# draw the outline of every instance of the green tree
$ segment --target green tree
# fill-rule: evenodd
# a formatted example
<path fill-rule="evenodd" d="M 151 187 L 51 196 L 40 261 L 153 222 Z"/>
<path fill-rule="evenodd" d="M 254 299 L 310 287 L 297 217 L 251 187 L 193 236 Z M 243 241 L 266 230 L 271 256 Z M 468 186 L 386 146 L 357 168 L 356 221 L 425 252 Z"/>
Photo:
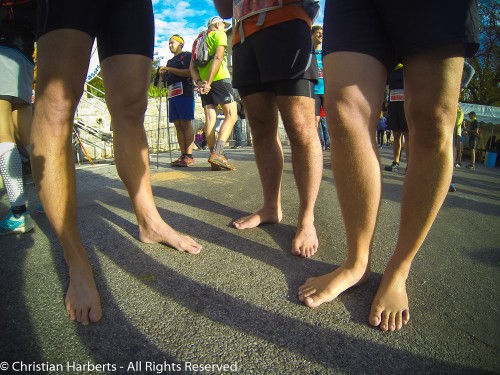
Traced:
<path fill-rule="evenodd" d="M 488 1 L 482 0 L 479 4 L 480 32 L 480 37 L 481 45 L 477 54 L 467 61 L 476 69 L 475 75 L 469 85 L 463 92 L 461 96 L 461 101 L 485 105 L 496 106 L 500 106 L 500 8 L 497 1 Z"/>
<path fill-rule="evenodd" d="M 88 97 L 98 97 L 103 98 L 105 90 L 104 85 L 100 71 L 92 80 L 88 82 L 87 91 L 89 92 Z M 163 57 L 158 56 L 158 52 L 155 52 L 153 58 L 153 63 L 151 69 L 150 82 L 153 83 L 158 68 Z M 147 91 L 149 95 L 155 97 L 160 95 L 160 92 L 150 88 L 151 89 Z M 152 84 L 151 87 L 155 87 Z"/>

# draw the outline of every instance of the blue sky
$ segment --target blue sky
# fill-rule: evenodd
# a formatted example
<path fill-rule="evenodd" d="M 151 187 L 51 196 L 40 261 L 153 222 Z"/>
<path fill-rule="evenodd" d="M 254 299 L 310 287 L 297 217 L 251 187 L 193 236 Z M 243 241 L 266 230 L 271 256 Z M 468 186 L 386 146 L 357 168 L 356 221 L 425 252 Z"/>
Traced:
<path fill-rule="evenodd" d="M 178 34 L 182 36 L 186 43 L 184 50 L 190 50 L 193 42 L 200 31 L 204 29 L 209 18 L 218 14 L 211 0 L 186 1 L 172 0 L 153 0 L 153 4 L 155 16 L 156 37 L 155 38 L 155 50 L 161 58 L 163 56 L 162 65 L 173 56 L 168 48 L 168 40 L 172 34 Z M 320 0 L 321 8 L 320 14 L 315 24 L 322 24 L 323 20 L 322 8 L 324 8 L 325 0 Z"/>

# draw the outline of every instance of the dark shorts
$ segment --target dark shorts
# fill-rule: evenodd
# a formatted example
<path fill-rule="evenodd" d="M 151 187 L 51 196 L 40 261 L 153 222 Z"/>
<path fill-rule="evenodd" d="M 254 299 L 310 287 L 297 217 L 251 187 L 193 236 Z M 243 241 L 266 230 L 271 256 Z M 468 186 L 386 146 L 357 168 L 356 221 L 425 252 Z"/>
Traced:
<path fill-rule="evenodd" d="M 370 55 L 382 62 L 389 72 L 405 56 L 453 44 L 464 44 L 466 48 L 466 57 L 473 56 L 479 47 L 479 23 L 476 0 L 444 0 L 422 1 L 380 0 L 337 0 L 335 1 L 326 1 L 324 16 L 324 30 L 323 55 L 341 51 L 357 52 Z"/>
<path fill-rule="evenodd" d="M 476 150 L 477 149 L 479 137 L 475 136 L 473 136 L 469 135 L 469 148 L 472 149 Z"/>
<path fill-rule="evenodd" d="M 321 106 L 324 106 L 324 95 L 319 94 L 315 94 L 314 93 L 313 98 L 315 101 L 315 114 L 316 116 L 320 116 L 321 110 Z"/>
<path fill-rule="evenodd" d="M 318 78 L 318 71 L 317 62 L 312 42 L 311 31 L 307 23 L 301 20 L 293 20 L 266 28 L 249 36 L 242 44 L 237 44 L 233 49 L 233 85 L 239 92 L 242 97 L 259 92 L 273 92 L 277 95 L 307 96 L 311 97 Z M 309 88 L 309 83 L 312 83 L 312 89 Z"/>
<path fill-rule="evenodd" d="M 194 120 L 194 112 L 195 106 L 194 97 L 188 96 L 177 96 L 172 98 L 168 99 L 168 114 L 169 122 L 174 122 L 180 120 Z"/>
<path fill-rule="evenodd" d="M 75 29 L 86 33 L 93 38 L 97 38 L 99 56 L 101 61 L 108 57 L 121 54 L 143 55 L 149 58 L 153 58 L 154 42 L 154 20 L 151 0 L 39 0 L 39 12 L 38 37 L 55 30 L 62 29 Z"/>
<path fill-rule="evenodd" d="M 408 127 L 405 115 L 404 106 L 404 101 L 398 101 L 396 102 L 390 102 L 388 107 L 387 130 L 397 131 L 404 132 L 408 132 Z"/>
<path fill-rule="evenodd" d="M 201 95 L 202 106 L 210 105 L 227 104 L 235 101 L 233 89 L 231 84 L 229 80 L 222 80 L 216 81 L 211 83 L 211 89 L 209 93 L 205 95 Z"/>

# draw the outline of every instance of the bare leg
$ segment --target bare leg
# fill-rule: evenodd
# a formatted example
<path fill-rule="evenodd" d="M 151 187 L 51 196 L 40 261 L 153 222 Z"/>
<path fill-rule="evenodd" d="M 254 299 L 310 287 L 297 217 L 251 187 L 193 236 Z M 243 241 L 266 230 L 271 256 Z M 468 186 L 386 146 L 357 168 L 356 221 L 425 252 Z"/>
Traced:
<path fill-rule="evenodd" d="M 261 224 L 270 223 L 278 223 L 282 220 L 281 197 L 281 180 L 283 168 L 283 154 L 281 144 L 277 136 L 278 116 L 278 109 L 276 104 L 274 95 L 267 93 L 260 93 L 246 96 L 243 100 L 251 130 L 255 156 L 262 187 L 264 200 L 262 208 L 253 214 L 236 220 L 233 224 L 236 229 L 247 229 L 256 227 Z"/>
<path fill-rule="evenodd" d="M 224 115 L 224 119 L 221 125 L 219 132 L 218 139 L 225 143 L 229 137 L 237 120 L 237 107 L 236 102 L 231 102 L 233 103 L 223 104 L 222 107 Z"/>
<path fill-rule="evenodd" d="M 115 159 L 118 172 L 129 193 L 139 225 L 139 238 L 146 243 L 162 243 L 172 247 L 177 250 L 195 254 L 201 251 L 202 246 L 189 237 L 181 235 L 164 222 L 160 216 L 155 204 L 152 192 L 148 159 L 148 149 L 146 135 L 143 125 L 145 112 L 147 105 L 147 90 L 149 79 L 151 60 L 143 56 L 133 55 L 116 55 L 105 59 L 102 63 L 102 70 L 106 91 L 106 101 L 109 108 L 114 126 L 114 133 Z"/>
<path fill-rule="evenodd" d="M 368 277 L 370 255 L 381 195 L 381 175 L 374 133 L 380 114 L 380 110 L 383 100 L 383 90 L 386 79 L 386 70 L 379 61 L 369 56 L 346 52 L 328 54 L 323 60 L 325 72 L 325 96 L 327 119 L 330 129 L 332 146 L 331 161 L 340 205 L 346 230 L 348 253 L 346 261 L 334 271 L 325 275 L 308 279 L 299 289 L 298 296 L 309 307 L 316 307 L 325 302 L 330 302 L 347 289 L 364 281 Z M 358 86 L 352 83 L 359 82 Z"/>
<path fill-rule="evenodd" d="M 14 131 L 16 142 L 19 146 L 25 147 L 30 144 L 30 139 L 32 120 L 32 107 L 29 105 L 27 105 L 12 112 L 14 127 Z"/>
<path fill-rule="evenodd" d="M 182 154 L 192 154 L 193 149 L 194 145 L 194 132 L 191 120 L 178 120 L 174 122 L 177 132 L 177 136 L 180 148 Z"/>
<path fill-rule="evenodd" d="M 12 117 L 12 106 L 10 102 L 6 100 L 0 100 L 0 143 L 7 142 L 11 143 L 15 143 L 14 130 L 14 125 Z"/>
<path fill-rule="evenodd" d="M 409 164 L 405 180 L 401 208 L 401 221 L 398 239 L 394 253 L 388 263 L 378 290 L 373 302 L 369 318 L 369 323 L 383 330 L 399 330 L 410 318 L 406 288 L 406 282 L 413 258 L 418 252 L 432 225 L 448 191 L 453 169 L 452 139 L 463 67 L 463 57 L 464 51 L 462 46 L 450 46 L 405 58 L 405 110 L 409 126 L 412 157 L 416 162 Z M 424 73 L 429 79 L 424 82 L 421 78 Z"/>
<path fill-rule="evenodd" d="M 203 107 L 205 115 L 205 133 L 207 145 L 211 151 L 215 145 L 216 141 L 215 133 L 216 111 L 216 106 L 212 105 L 207 105 Z"/>
<path fill-rule="evenodd" d="M 83 246 L 77 224 L 75 177 L 73 154 L 70 140 L 74 113 L 78 101 L 81 95 L 93 40 L 87 34 L 74 30 L 57 30 L 44 35 L 38 41 L 38 56 L 37 99 L 31 137 L 33 174 L 40 198 L 48 218 L 62 246 L 69 271 L 70 281 L 65 299 L 66 308 L 71 319 L 86 324 L 99 321 L 102 316 L 100 297 L 96 287 L 86 251 Z"/>
<path fill-rule="evenodd" d="M 262 208 L 252 215 L 240 219 L 234 222 L 234 226 L 238 229 L 252 228 L 264 223 L 273 223 L 280 222 L 282 218 L 281 201 L 281 179 L 283 168 L 283 153 L 281 147 L 281 143 L 277 137 L 277 106 L 279 106 L 292 147 L 292 162 L 300 199 L 300 206 L 296 236 L 292 242 L 291 252 L 295 255 L 309 257 L 317 251 L 318 241 L 314 224 L 314 205 L 317 195 L 321 178 L 321 151 L 317 130 L 314 125 L 313 114 L 313 99 L 298 97 L 275 97 L 271 94 L 263 93 L 247 96 L 244 101 L 251 127 L 255 153 L 264 195 L 264 204 Z"/>
<path fill-rule="evenodd" d="M 292 254 L 304 257 L 310 257 L 316 253 L 318 246 L 318 240 L 314 224 L 314 208 L 322 176 L 322 151 L 317 128 L 314 124 L 314 100 L 310 98 L 300 97 L 278 96 L 277 102 L 291 146 L 293 171 L 299 194 L 300 203 L 296 235 L 292 243 Z"/>
<path fill-rule="evenodd" d="M 400 160 L 400 157 L 403 146 L 403 133 L 400 131 L 393 131 L 393 135 L 394 139 L 393 144 L 393 154 L 394 158 L 393 160 L 399 164 Z"/>

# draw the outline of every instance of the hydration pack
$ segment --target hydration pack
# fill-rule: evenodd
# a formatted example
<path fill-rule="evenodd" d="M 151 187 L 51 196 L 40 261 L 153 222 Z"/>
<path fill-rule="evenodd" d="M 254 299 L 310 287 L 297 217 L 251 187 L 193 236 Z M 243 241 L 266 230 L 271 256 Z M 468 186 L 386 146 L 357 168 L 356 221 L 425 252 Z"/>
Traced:
<path fill-rule="evenodd" d="M 209 51 L 207 42 L 207 38 L 209 34 L 209 30 L 204 30 L 206 31 L 201 32 L 195 40 L 193 44 L 192 53 L 192 59 L 196 67 L 201 67 L 206 66 L 209 62 L 214 56 L 209 54 Z"/>

